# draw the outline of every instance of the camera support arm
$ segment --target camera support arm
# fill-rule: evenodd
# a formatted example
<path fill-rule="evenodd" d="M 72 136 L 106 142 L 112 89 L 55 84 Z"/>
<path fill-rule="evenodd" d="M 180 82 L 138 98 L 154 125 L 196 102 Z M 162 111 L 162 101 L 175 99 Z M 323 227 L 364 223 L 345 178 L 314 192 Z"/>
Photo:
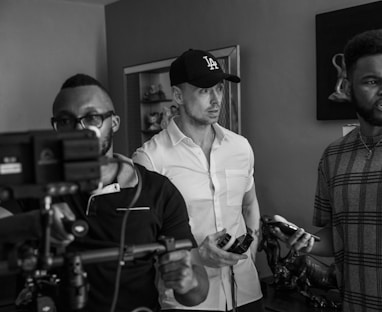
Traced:
<path fill-rule="evenodd" d="M 51 196 L 47 195 L 44 198 L 44 202 L 41 210 L 42 230 L 43 228 L 42 239 L 42 244 L 41 249 L 39 255 L 39 264 L 41 267 L 41 269 L 47 269 L 51 266 L 52 258 L 50 254 L 51 236 L 51 228 L 53 220 L 53 211 L 51 206 L 52 200 Z"/>
<path fill-rule="evenodd" d="M 174 240 L 173 249 L 169 250 L 167 246 L 162 243 L 141 244 L 135 245 L 126 245 L 124 250 L 123 261 L 131 261 L 149 254 L 161 254 L 172 250 L 191 249 L 192 245 L 191 241 L 187 239 L 181 240 Z M 97 263 L 118 260 L 119 254 L 119 247 L 113 247 L 111 248 L 106 248 L 94 250 L 90 250 L 74 253 L 80 256 L 84 264 Z M 37 256 L 31 252 L 30 258 L 24 259 L 17 259 L 17 263 L 10 263 L 7 261 L 0 261 L 0 276 L 19 272 L 21 270 L 26 267 L 25 262 L 29 264 L 37 263 L 32 258 Z M 70 253 L 65 256 L 49 256 L 50 260 L 46 262 L 49 263 L 49 268 L 60 267 L 64 265 L 65 259 Z M 32 268 L 28 265 L 28 270 L 32 270 L 36 268 Z"/>

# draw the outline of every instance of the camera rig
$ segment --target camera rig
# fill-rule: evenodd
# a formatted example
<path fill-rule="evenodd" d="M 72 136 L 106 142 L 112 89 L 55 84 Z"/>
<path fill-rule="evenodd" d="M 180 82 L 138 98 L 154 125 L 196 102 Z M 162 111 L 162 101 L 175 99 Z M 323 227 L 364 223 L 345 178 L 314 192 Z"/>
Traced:
<path fill-rule="evenodd" d="M 168 237 L 160 237 L 157 243 L 126 246 L 122 238 L 128 214 L 128 209 L 123 219 L 120 247 L 70 253 L 63 249 L 56 255 L 51 255 L 51 243 L 50 238 L 53 213 L 51 205 L 52 197 L 62 195 L 72 194 L 79 191 L 90 192 L 100 187 L 100 166 L 107 161 L 100 156 L 100 145 L 97 131 L 86 129 L 79 131 L 75 130 L 71 131 L 57 132 L 50 130 L 8 133 L 0 134 L 0 207 L 2 202 L 27 198 L 40 198 L 42 226 L 42 236 L 41 243 L 38 249 L 24 245 L 10 254 L 8 261 L 0 262 L 0 276 L 22 272 L 26 277 L 26 285 L 25 292 L 19 300 L 33 300 L 32 311 L 55 311 L 54 302 L 50 296 L 41 294 L 47 284 L 55 286 L 58 282 L 65 286 L 64 293 L 68 295 L 65 311 L 74 311 L 82 308 L 86 305 L 87 295 L 86 274 L 83 270 L 82 264 L 95 263 L 118 260 L 117 277 L 124 262 L 133 260 L 150 254 L 155 255 L 180 249 L 192 249 L 192 243 L 188 240 L 176 240 Z M 49 274 L 52 268 L 64 267 L 66 280 L 60 282 L 54 274 Z M 140 174 L 137 170 L 138 184 L 137 191 L 128 207 L 132 207 L 140 194 L 141 184 Z M 113 300 L 111 311 L 115 309 L 115 300 Z M 118 290 L 114 293 L 118 297 Z"/>
<path fill-rule="evenodd" d="M 36 198 L 41 199 L 41 214 L 43 233 L 42 244 L 39 253 L 39 260 L 41 268 L 48 268 L 51 260 L 50 254 L 50 237 L 53 212 L 51 208 L 52 196 L 71 194 L 80 191 L 91 191 L 99 187 L 101 158 L 100 159 L 98 132 L 87 129 L 79 131 L 70 131 L 58 132 L 51 130 L 43 130 L 28 132 L 20 132 L 0 134 L 0 203 L 11 199 Z"/>
<path fill-rule="evenodd" d="M 3 276 L 16 273 L 23 273 L 26 277 L 25 287 L 16 300 L 21 307 L 23 305 L 36 312 L 51 311 L 55 311 L 55 301 L 58 290 L 60 293 L 59 305 L 62 311 L 75 311 L 83 309 L 87 302 L 87 298 L 88 286 L 86 278 L 86 273 L 83 268 L 83 264 L 89 264 L 113 261 L 124 262 L 132 261 L 149 255 L 153 256 L 176 250 L 192 248 L 192 243 L 189 239 L 178 240 L 168 237 L 160 237 L 157 243 L 124 246 L 122 256 L 118 247 L 78 252 L 70 252 L 52 257 L 48 267 L 42 269 L 39 265 L 39 256 L 35 249 L 29 246 L 23 246 L 22 250 L 15 250 L 15 254 L 10 256 L 8 261 L 0 261 L 0 276 Z M 59 279 L 55 273 L 49 273 L 56 268 L 63 268 L 62 279 Z M 148 311 L 147 307 L 142 310 Z"/>

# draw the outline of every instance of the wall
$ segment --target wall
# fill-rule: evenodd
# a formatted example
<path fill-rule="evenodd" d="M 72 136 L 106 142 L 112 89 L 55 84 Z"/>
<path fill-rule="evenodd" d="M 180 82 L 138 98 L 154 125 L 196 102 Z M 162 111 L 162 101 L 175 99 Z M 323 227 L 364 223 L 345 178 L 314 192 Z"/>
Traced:
<path fill-rule="evenodd" d="M 102 82 L 107 83 L 105 29 L 104 7 L 50 0 L 0 0 L 0 7 L 0 113 L 0 132 L 17 131 L 36 129 L 50 129 L 51 105 L 60 87 L 66 78 L 75 73 L 82 72 L 98 77 Z"/>
<path fill-rule="evenodd" d="M 180 1 L 174 0 L 151 1 L 147 0 L 135 0 L 106 6 L 106 14 L 109 78 L 112 93 L 124 122 L 123 67 L 176 56 L 188 48 L 214 49 L 238 43 L 241 48 L 242 134 L 247 137 L 255 150 L 256 164 L 255 180 L 262 214 L 280 214 L 310 231 L 315 231 L 311 224 L 318 160 L 325 146 L 342 134 L 342 125 L 350 121 L 317 121 L 315 115 L 316 96 L 315 43 L 315 14 L 372 2 L 363 0 L 272 0 L 239 0 Z M 117 139 L 117 150 L 126 152 L 126 130 L 123 126 Z M 258 258 L 260 274 L 264 276 L 270 273 L 262 253 Z"/>

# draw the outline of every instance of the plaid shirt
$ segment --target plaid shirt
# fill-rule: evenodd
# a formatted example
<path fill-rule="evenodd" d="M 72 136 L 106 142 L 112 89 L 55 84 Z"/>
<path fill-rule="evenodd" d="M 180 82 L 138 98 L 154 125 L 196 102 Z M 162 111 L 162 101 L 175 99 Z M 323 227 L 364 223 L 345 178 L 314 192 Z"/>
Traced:
<path fill-rule="evenodd" d="M 382 137 L 368 137 L 363 139 L 373 152 L 370 158 L 368 158 L 368 151 L 360 139 L 359 129 L 357 128 L 328 146 L 324 152 L 319 164 L 314 216 L 313 224 L 317 226 L 331 226 L 333 230 L 333 239 L 336 265 L 338 270 L 338 280 L 343 300 L 343 311 L 382 311 L 382 144 L 378 143 L 373 150 L 373 146 L 382 139 Z"/>

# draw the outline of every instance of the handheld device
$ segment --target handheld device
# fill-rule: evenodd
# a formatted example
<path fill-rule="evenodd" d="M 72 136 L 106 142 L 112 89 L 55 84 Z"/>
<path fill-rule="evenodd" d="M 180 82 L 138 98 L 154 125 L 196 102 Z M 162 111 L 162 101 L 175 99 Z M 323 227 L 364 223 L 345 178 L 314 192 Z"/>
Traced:
<path fill-rule="evenodd" d="M 294 226 L 294 225 L 279 221 L 272 221 L 267 224 L 280 228 L 281 232 L 289 236 L 293 235 L 298 229 L 298 227 Z M 316 241 L 320 241 L 320 237 L 316 236 L 317 235 L 310 234 L 314 239 Z"/>
<path fill-rule="evenodd" d="M 244 234 L 238 238 L 235 238 L 230 235 L 231 234 L 225 233 L 219 240 L 217 244 L 219 248 L 220 248 L 226 251 L 231 252 L 238 254 L 241 254 L 247 251 L 253 240 L 253 239 L 252 235 L 248 234 Z"/>

